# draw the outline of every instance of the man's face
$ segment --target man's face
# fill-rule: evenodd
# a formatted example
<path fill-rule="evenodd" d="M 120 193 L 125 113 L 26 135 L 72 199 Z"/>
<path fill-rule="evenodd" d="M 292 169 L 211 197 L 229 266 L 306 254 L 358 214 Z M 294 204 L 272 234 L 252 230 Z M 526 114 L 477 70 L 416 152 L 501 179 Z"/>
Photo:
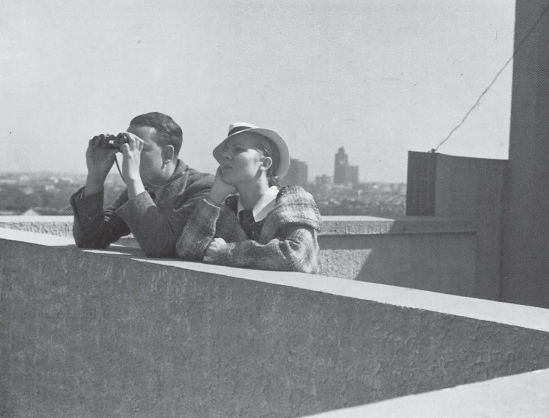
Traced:
<path fill-rule="evenodd" d="M 146 126 L 135 126 L 131 125 L 127 131 L 141 138 L 144 142 L 140 160 L 140 175 L 145 186 L 157 184 L 161 184 L 163 180 L 163 173 L 162 169 L 163 163 L 162 148 L 156 143 L 156 131 L 154 128 Z"/>

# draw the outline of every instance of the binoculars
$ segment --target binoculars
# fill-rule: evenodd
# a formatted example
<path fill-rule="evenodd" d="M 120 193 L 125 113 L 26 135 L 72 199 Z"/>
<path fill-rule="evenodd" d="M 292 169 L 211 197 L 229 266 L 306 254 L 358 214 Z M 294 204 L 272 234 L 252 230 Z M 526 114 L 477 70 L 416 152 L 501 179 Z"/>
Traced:
<path fill-rule="evenodd" d="M 108 134 L 103 134 L 96 136 L 100 138 L 99 145 L 100 148 L 114 149 L 119 150 L 122 145 L 129 142 L 129 137 L 127 133 L 120 133 L 116 135 Z"/>

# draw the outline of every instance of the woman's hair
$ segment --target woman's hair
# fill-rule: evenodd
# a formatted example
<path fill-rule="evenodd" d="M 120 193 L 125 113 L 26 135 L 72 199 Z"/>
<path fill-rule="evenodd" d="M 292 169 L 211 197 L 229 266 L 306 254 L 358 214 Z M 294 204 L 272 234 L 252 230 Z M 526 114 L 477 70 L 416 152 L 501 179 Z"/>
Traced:
<path fill-rule="evenodd" d="M 279 177 L 273 174 L 280 162 L 280 155 L 278 150 L 276 146 L 267 138 L 259 134 L 258 138 L 258 144 L 257 149 L 265 156 L 271 158 L 272 162 L 271 167 L 270 166 L 266 173 L 267 177 L 269 186 L 279 186 Z"/>

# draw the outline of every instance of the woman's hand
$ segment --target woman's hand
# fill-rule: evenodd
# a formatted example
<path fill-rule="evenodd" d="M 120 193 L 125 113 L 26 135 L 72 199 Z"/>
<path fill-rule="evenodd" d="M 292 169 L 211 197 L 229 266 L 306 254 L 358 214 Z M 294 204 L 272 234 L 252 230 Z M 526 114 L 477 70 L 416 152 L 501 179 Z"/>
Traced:
<path fill-rule="evenodd" d="M 221 253 L 227 248 L 227 244 L 225 240 L 221 238 L 214 238 L 207 249 L 203 259 L 204 262 L 211 263 L 215 263 L 217 256 Z"/>
<path fill-rule="evenodd" d="M 208 197 L 211 200 L 218 205 L 224 202 L 225 198 L 229 195 L 236 192 L 235 186 L 230 185 L 223 180 L 221 172 L 220 167 L 217 168 L 216 174 L 214 183 Z"/>

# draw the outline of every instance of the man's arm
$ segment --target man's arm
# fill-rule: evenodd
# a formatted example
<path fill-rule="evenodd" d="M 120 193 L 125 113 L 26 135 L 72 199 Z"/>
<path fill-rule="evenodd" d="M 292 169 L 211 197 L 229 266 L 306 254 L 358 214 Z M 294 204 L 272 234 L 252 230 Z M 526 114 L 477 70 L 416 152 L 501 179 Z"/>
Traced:
<path fill-rule="evenodd" d="M 212 176 L 204 175 L 186 187 L 182 185 L 184 192 L 175 198 L 171 204 L 157 206 L 151 197 L 147 192 L 142 192 L 119 207 L 115 212 L 128 226 L 147 256 L 152 257 L 175 257 L 175 246 L 178 238 L 194 208 L 195 204 L 206 196 L 211 188 Z"/>
<path fill-rule="evenodd" d="M 222 238 L 228 242 L 239 241 L 247 239 L 245 232 L 240 226 L 235 213 L 228 207 L 224 204 L 219 205 L 209 199 L 203 199 L 198 201 L 194 209 L 180 235 L 176 245 L 176 253 L 178 257 L 188 260 L 194 260 L 201 261 L 209 245 L 216 236 Z"/>
<path fill-rule="evenodd" d="M 90 140 L 86 152 L 86 162 L 88 171 L 85 187 L 71 196 L 70 202 L 74 213 L 73 234 L 77 246 L 85 248 L 106 248 L 109 244 L 118 240 L 121 236 L 129 234 L 129 229 L 122 219 L 114 213 L 115 209 L 127 200 L 127 194 L 123 193 L 111 208 L 103 211 L 103 187 L 106 177 L 114 162 L 116 150 L 107 146 L 108 138 L 104 135 L 97 135 Z"/>
<path fill-rule="evenodd" d="M 83 248 L 105 248 L 110 244 L 116 241 L 122 236 L 129 234 L 130 230 L 126 224 L 115 212 L 116 208 L 123 204 L 127 199 L 127 193 L 123 192 L 112 206 L 103 211 L 103 189 L 99 192 L 85 196 L 85 188 L 76 192 L 71 198 L 70 202 L 74 212 L 73 235 L 77 246 Z"/>
<path fill-rule="evenodd" d="M 239 241 L 247 239 L 247 236 L 240 226 L 235 213 L 224 203 L 227 196 L 236 191 L 233 186 L 229 185 L 223 181 L 218 167 L 213 185 L 206 198 L 199 201 L 196 205 L 176 244 L 176 252 L 178 257 L 190 260 L 202 260 L 209 245 L 216 236 L 222 238 L 227 242 Z"/>

